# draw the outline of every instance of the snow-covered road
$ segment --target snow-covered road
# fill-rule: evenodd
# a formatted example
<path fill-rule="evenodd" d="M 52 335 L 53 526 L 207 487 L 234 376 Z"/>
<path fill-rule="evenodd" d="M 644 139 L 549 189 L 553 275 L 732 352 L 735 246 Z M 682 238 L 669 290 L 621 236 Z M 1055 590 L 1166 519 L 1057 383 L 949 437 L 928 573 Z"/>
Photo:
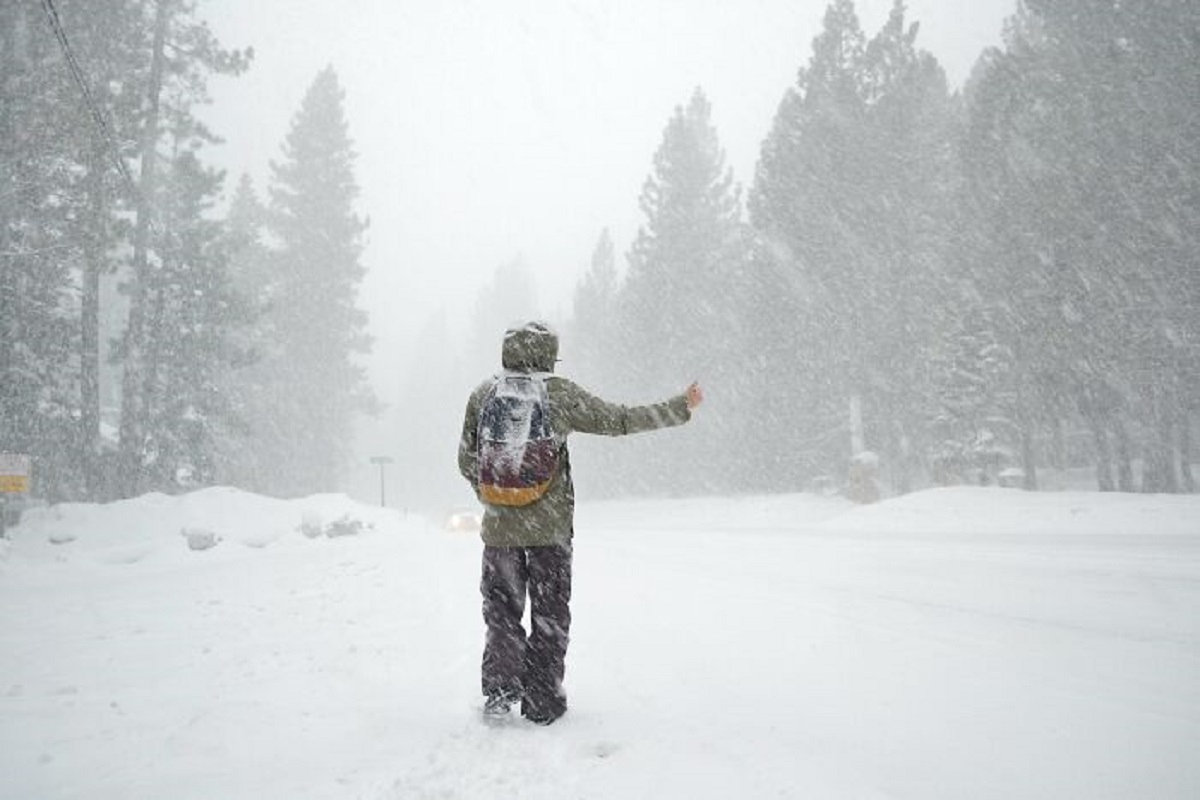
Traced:
<path fill-rule="evenodd" d="M 477 589 L 478 538 L 331 496 L 287 503 L 220 489 L 180 498 L 149 497 L 108 506 L 71 506 L 30 515 L 0 555 L 0 796 L 18 798 L 502 798 L 1193 798 L 1200 791 L 1200 498 L 957 489 L 925 492 L 866 508 L 809 496 L 585 504 L 577 522 L 574 615 L 567 681 L 572 711 L 555 726 L 483 725 L 476 711 L 481 631 Z M 331 521 L 345 514 L 375 526 L 358 536 L 308 538 L 297 531 L 302 519 Z M 212 551 L 190 551 L 179 530 L 205 528 L 222 538 Z"/>

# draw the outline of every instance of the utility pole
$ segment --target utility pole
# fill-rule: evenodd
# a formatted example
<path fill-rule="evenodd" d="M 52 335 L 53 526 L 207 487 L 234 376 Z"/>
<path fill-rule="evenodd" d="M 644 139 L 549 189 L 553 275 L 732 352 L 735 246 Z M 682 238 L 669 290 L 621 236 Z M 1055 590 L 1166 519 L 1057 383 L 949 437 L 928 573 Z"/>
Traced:
<path fill-rule="evenodd" d="M 386 506 L 385 483 L 385 469 L 387 464 L 393 463 L 393 459 L 388 456 L 374 456 L 369 459 L 371 463 L 379 465 L 380 475 L 380 503 L 381 507 Z"/>

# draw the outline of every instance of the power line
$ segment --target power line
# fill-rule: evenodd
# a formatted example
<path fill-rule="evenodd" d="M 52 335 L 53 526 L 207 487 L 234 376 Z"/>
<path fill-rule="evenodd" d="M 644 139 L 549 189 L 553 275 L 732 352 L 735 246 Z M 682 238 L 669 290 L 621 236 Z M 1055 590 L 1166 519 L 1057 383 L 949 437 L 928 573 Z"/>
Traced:
<path fill-rule="evenodd" d="M 93 95 L 63 27 L 53 0 L 42 0 L 42 6 L 62 51 L 70 73 L 81 93 L 89 114 L 99 131 L 117 169 L 133 198 L 140 201 L 140 192 L 117 146 L 108 124 Z"/>

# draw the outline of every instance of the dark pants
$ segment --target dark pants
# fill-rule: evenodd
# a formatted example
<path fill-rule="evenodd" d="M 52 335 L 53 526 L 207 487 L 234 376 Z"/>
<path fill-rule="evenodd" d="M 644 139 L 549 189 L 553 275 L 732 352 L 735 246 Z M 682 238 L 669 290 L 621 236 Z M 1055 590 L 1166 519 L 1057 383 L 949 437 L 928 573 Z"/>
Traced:
<path fill-rule="evenodd" d="M 508 693 L 522 698 L 522 713 L 528 717 L 553 719 L 566 711 L 566 697 L 562 687 L 565 669 L 565 657 L 569 641 L 572 547 L 568 544 L 563 546 L 512 548 L 484 546 L 481 587 L 487 634 L 482 663 L 482 689 L 485 695 Z M 527 594 L 530 602 L 531 630 L 527 636 L 522 624 Z"/>

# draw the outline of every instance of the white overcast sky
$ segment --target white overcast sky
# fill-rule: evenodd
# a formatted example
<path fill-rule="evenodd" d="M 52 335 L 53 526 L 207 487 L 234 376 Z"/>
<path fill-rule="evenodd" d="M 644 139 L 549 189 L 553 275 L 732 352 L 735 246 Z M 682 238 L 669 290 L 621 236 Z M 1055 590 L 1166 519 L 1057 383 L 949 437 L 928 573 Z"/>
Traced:
<path fill-rule="evenodd" d="M 541 313 L 559 321 L 569 315 L 571 294 L 602 228 L 609 227 L 617 243 L 620 264 L 641 220 L 637 199 L 669 116 L 700 85 L 712 102 L 714 121 L 736 179 L 748 189 L 757 155 L 783 93 L 809 58 L 826 3 L 805 0 L 245 0 L 209 0 L 200 8 L 225 45 L 255 47 L 252 70 L 238 79 L 214 79 L 209 120 L 227 142 L 211 155 L 234 178 L 247 171 L 261 188 L 307 86 L 324 65 L 333 64 L 346 91 L 346 113 L 359 156 L 360 211 L 372 220 L 363 260 L 369 271 L 362 296 L 379 343 L 371 364 L 377 377 L 401 363 L 404 342 L 433 312 L 446 307 L 452 317 L 470 315 L 479 288 L 499 265 L 520 256 L 538 280 Z M 961 85 L 982 48 L 995 44 L 1016 0 L 911 0 L 908 18 L 921 22 L 920 44 L 940 59 L 953 86 Z M 868 36 L 884 22 L 892 0 L 863 0 L 856 5 Z"/>

